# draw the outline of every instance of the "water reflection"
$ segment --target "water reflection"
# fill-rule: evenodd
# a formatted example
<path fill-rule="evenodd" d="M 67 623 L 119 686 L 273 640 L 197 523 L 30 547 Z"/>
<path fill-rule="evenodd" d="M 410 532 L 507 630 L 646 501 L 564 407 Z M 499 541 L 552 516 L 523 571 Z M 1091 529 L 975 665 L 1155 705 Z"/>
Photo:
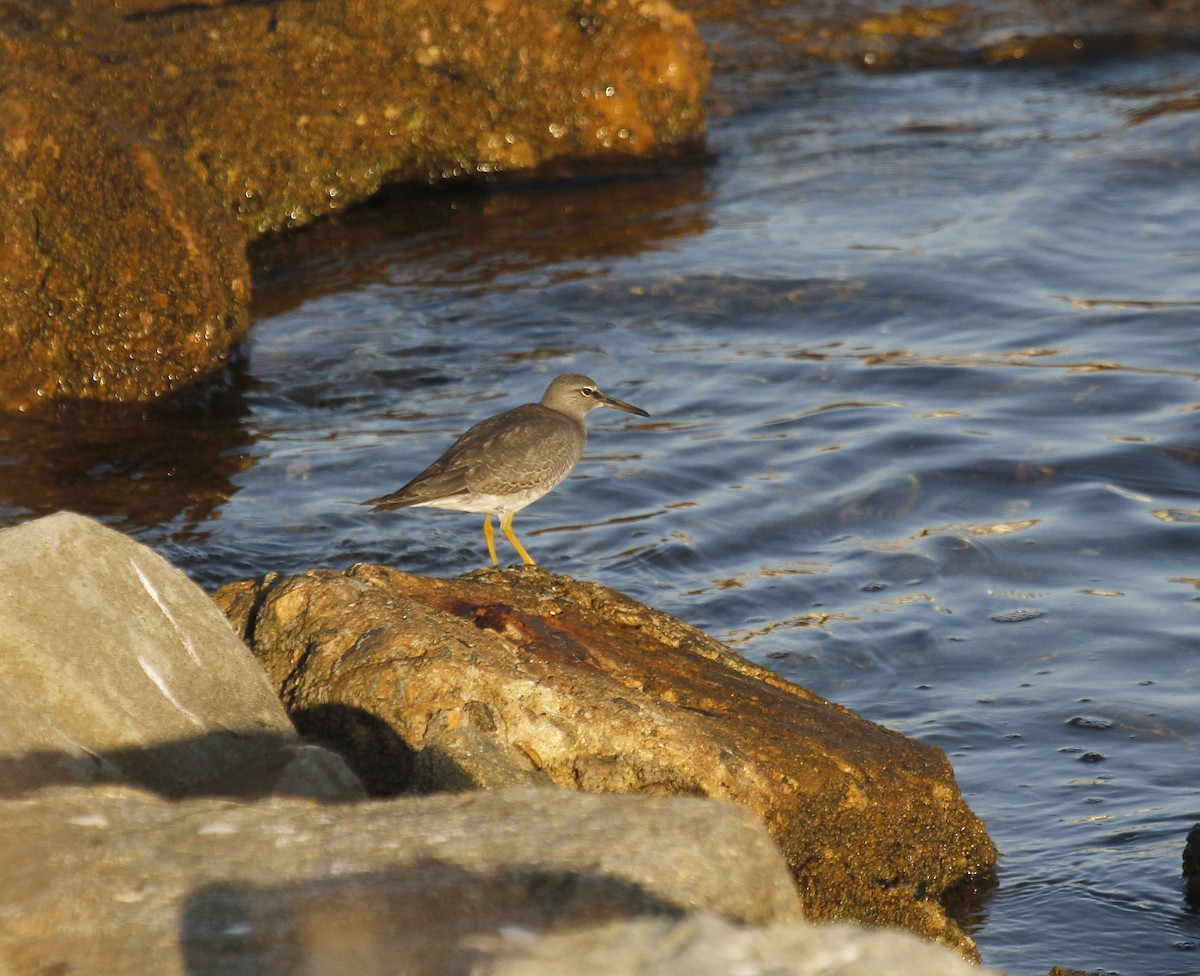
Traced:
<path fill-rule="evenodd" d="M 182 523 L 182 532 L 203 526 L 236 491 L 235 477 L 251 465 L 251 436 L 243 426 L 246 410 L 232 394 L 211 410 L 203 413 L 157 413 L 141 408 L 83 405 L 50 415 L 0 414 L 0 514 L 6 523 L 70 509 L 130 530 Z"/>
<path fill-rule="evenodd" d="M 325 295 L 403 280 L 414 288 L 528 288 L 528 277 L 549 273 L 548 282 L 587 277 L 587 268 L 573 266 L 580 261 L 632 257 L 669 247 L 675 242 L 703 234 L 711 222 L 707 209 L 712 186 L 705 158 L 693 157 L 636 171 L 627 168 L 607 178 L 593 174 L 586 178 L 515 177 L 437 187 L 402 187 L 384 191 L 368 205 L 285 235 L 264 239 L 252 248 L 257 268 L 255 310 L 257 317 L 276 315 Z"/>
<path fill-rule="evenodd" d="M 848 62 L 866 69 L 890 71 L 1003 64 L 1063 64 L 1195 47 L 1198 35 L 1195 5 L 1189 2 L 1140 4 L 1083 2 L 1047 4 L 1008 0 L 1004 3 L 964 2 L 941 5 L 904 5 L 888 11 L 867 0 L 771 0 L 753 4 L 729 0 L 681 0 L 680 6 L 692 11 L 718 37 L 716 64 L 723 72 L 790 62 Z"/>

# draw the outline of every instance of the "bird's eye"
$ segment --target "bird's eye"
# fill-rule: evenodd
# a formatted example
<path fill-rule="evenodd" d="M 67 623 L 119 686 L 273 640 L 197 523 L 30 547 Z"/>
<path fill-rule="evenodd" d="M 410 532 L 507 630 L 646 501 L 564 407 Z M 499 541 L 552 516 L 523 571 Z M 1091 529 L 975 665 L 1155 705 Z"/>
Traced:
<path fill-rule="evenodd" d="M 584 397 L 591 397 L 595 392 L 593 388 L 587 387 L 583 387 L 580 391 Z"/>

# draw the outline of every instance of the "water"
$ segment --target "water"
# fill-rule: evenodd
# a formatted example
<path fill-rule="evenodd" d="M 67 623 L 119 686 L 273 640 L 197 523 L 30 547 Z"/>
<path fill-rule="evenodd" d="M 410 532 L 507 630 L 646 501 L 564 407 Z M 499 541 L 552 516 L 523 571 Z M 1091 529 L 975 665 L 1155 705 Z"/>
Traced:
<path fill-rule="evenodd" d="M 1200 647 L 1200 359 L 1197 350 L 1200 133 L 1194 114 L 1200 55 L 1162 51 L 1149 57 L 1019 69 L 964 68 L 875 75 L 827 67 L 717 75 L 708 158 L 594 178 L 406 192 L 259 249 L 256 323 L 234 391 L 207 417 L 91 417 L 86 424 L 8 417 L 0 428 L 0 517 L 11 524 L 65 506 L 96 515 L 156 547 L 208 587 L 256 574 L 380 560 L 420 574 L 455 575 L 487 561 L 477 517 L 428 511 L 373 515 L 353 502 L 397 488 L 471 422 L 538 395 L 557 372 L 583 371 L 654 416 L 647 422 L 608 410 L 592 416 L 589 452 L 570 481 L 516 519 L 522 540 L 545 567 L 611 585 L 727 639 L 743 654 L 871 718 L 946 749 L 966 796 L 1004 852 L 997 883 L 969 919 L 986 963 L 1019 974 L 1043 973 L 1052 965 L 1152 976 L 1200 971 L 1200 919 L 1187 910 L 1178 876 L 1184 834 L 1200 814 L 1195 778 L 1200 728 L 1195 689 Z"/>

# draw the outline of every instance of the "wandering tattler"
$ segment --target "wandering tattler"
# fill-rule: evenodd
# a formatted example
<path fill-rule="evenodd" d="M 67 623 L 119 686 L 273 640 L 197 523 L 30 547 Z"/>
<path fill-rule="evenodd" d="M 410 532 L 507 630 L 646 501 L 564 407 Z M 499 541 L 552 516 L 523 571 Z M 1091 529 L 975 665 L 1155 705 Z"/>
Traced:
<path fill-rule="evenodd" d="M 483 529 L 493 567 L 499 568 L 491 516 L 498 516 L 503 532 L 527 566 L 537 565 L 516 537 L 511 524 L 514 514 L 546 494 L 566 478 L 580 458 L 586 442 L 585 415 L 598 407 L 611 407 L 648 418 L 647 411 L 602 393 L 592 379 L 582 374 L 564 374 L 553 380 L 538 403 L 525 404 L 476 424 L 459 437 L 450 448 L 429 467 L 395 492 L 362 503 L 374 505 L 373 511 L 385 511 L 403 507 L 429 507 L 485 514 Z"/>

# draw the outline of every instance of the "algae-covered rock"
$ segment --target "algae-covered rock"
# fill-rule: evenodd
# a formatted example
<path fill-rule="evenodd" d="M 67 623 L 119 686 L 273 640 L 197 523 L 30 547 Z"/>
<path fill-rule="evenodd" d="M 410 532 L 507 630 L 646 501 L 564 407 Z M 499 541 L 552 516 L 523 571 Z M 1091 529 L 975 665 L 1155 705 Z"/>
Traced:
<path fill-rule="evenodd" d="M 20 70 L 0 57 L 0 286 L 0 409 L 21 408 L 48 399 L 143 400 L 183 393 L 226 367 L 232 351 L 246 334 L 249 275 L 241 229 L 213 191 L 176 152 L 129 131 L 52 74 Z"/>
<path fill-rule="evenodd" d="M 363 200 L 388 183 L 521 171 L 566 161 L 658 156 L 697 141 L 705 130 L 701 101 L 708 78 L 707 54 L 689 18 L 663 2 L 467 0 L 286 0 L 280 3 L 178 4 L 124 2 L 113 7 L 53 1 L 40 5 L 0 4 L 0 254 L 0 408 L 24 408 L 47 398 L 139 402 L 184 395 L 220 375 L 245 332 L 249 291 L 244 239 L 303 223 Z"/>

